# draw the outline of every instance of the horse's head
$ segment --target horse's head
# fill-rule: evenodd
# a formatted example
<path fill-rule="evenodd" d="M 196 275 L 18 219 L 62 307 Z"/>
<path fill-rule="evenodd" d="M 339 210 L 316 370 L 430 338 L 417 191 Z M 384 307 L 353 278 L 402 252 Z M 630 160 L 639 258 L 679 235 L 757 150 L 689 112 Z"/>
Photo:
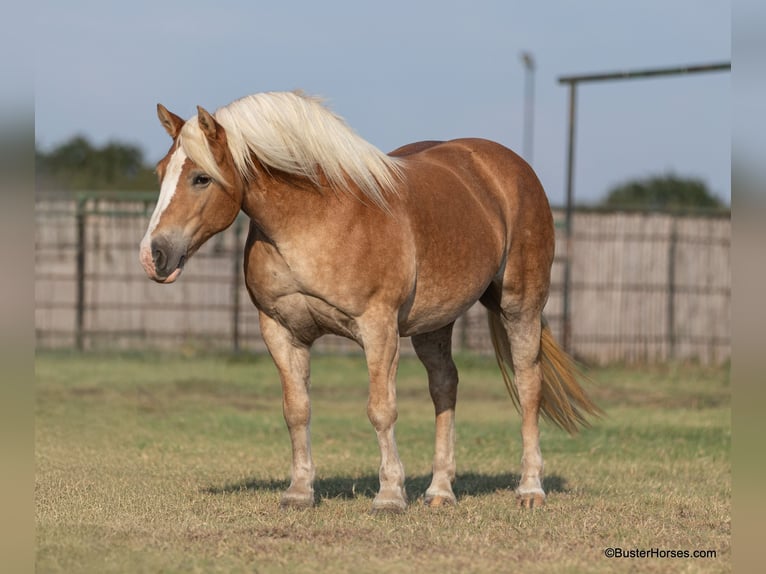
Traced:
<path fill-rule="evenodd" d="M 140 246 L 140 260 L 148 276 L 157 282 L 171 283 L 179 276 L 184 264 L 206 240 L 229 226 L 237 216 L 242 204 L 243 184 L 228 148 L 226 134 L 222 126 L 204 109 L 198 108 L 198 116 L 186 122 L 158 104 L 158 115 L 163 126 L 173 139 L 173 143 L 167 155 L 158 163 L 157 170 L 160 180 L 160 196 Z"/>

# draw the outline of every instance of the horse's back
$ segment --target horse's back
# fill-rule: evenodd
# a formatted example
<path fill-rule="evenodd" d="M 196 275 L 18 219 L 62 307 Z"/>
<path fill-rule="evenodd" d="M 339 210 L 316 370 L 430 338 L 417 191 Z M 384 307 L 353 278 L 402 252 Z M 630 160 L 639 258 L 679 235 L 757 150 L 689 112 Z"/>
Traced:
<path fill-rule="evenodd" d="M 438 145 L 445 143 L 443 140 L 426 140 L 424 141 L 416 142 L 404 145 L 388 153 L 388 155 L 394 157 L 405 157 L 425 150 Z"/>
<path fill-rule="evenodd" d="M 446 141 L 423 141 L 400 147 L 390 154 L 404 159 L 408 169 L 409 188 L 407 193 L 412 195 L 411 208 L 417 210 L 417 204 L 427 194 L 437 195 L 445 209 L 455 204 L 468 210 L 462 214 L 472 220 L 471 211 L 477 211 L 489 225 L 495 225 L 503 228 L 506 244 L 512 240 L 515 233 L 524 229 L 537 228 L 538 232 L 552 236 L 553 225 L 550 207 L 542 185 L 531 167 L 517 154 L 501 144 L 481 138 L 465 138 Z M 474 204 L 477 209 L 471 209 L 468 204 Z"/>

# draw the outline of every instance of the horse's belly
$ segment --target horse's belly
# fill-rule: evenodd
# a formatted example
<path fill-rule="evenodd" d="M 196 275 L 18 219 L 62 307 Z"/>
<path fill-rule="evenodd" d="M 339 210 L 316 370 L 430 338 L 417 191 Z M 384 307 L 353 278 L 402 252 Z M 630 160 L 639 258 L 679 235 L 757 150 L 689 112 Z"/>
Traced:
<path fill-rule="evenodd" d="M 410 300 L 399 312 L 399 328 L 401 336 L 410 336 L 434 331 L 454 321 L 471 307 L 484 293 L 496 273 L 488 266 L 484 269 L 474 269 L 471 275 L 464 274 L 460 277 L 446 277 L 441 281 L 430 283 L 419 281 Z"/>
<path fill-rule="evenodd" d="M 428 309 L 422 309 L 418 312 L 407 316 L 399 320 L 399 328 L 400 336 L 407 337 L 420 334 L 433 332 L 444 326 L 453 322 L 469 308 L 478 298 L 469 303 L 458 306 L 440 307 L 435 307 Z"/>
<path fill-rule="evenodd" d="M 450 221 L 437 228 L 427 228 L 419 234 L 416 278 L 410 298 L 400 311 L 399 316 L 400 333 L 405 336 L 430 332 L 454 321 L 477 301 L 485 292 L 492 281 L 501 278 L 506 259 L 501 235 L 496 229 L 482 221 L 469 228 L 471 232 L 457 233 L 444 233 L 444 230 L 460 229 L 456 221 Z"/>

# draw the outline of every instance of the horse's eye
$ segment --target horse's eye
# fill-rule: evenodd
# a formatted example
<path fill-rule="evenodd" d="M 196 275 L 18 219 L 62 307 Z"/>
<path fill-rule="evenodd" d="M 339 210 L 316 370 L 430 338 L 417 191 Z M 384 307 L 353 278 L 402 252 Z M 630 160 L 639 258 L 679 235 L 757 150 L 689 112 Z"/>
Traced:
<path fill-rule="evenodd" d="M 205 187 L 211 183 L 212 179 L 208 175 L 204 174 L 199 174 L 194 177 L 193 181 L 193 185 L 199 187 Z"/>

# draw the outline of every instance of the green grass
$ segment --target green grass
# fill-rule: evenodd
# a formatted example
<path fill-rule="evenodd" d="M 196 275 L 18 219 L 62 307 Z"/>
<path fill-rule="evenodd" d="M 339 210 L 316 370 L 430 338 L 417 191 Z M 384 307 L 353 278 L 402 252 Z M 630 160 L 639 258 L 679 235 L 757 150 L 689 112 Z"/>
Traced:
<path fill-rule="evenodd" d="M 546 508 L 529 512 L 516 507 L 512 491 L 519 473 L 519 422 L 492 359 L 461 357 L 457 423 L 458 507 L 433 510 L 422 506 L 433 453 L 433 412 L 422 367 L 414 359 L 404 359 L 399 372 L 397 442 L 408 476 L 406 486 L 412 504 L 404 515 L 373 516 L 368 513 L 377 485 L 378 449 L 366 413 L 366 376 L 362 358 L 325 356 L 314 358 L 312 432 L 319 504 L 308 511 L 279 511 L 279 496 L 289 479 L 289 440 L 282 417 L 279 382 L 269 357 L 189 357 L 166 355 L 83 355 L 42 353 L 36 359 L 36 482 L 37 572 L 505 572 L 518 569 L 527 572 L 725 572 L 731 570 L 730 388 L 728 370 L 680 366 L 636 370 L 617 368 L 594 370 L 590 390 L 607 415 L 574 439 L 544 422 L 541 433 L 548 497 Z M 645 558 L 608 560 L 603 554 L 606 547 L 717 551 L 716 559 Z"/>

